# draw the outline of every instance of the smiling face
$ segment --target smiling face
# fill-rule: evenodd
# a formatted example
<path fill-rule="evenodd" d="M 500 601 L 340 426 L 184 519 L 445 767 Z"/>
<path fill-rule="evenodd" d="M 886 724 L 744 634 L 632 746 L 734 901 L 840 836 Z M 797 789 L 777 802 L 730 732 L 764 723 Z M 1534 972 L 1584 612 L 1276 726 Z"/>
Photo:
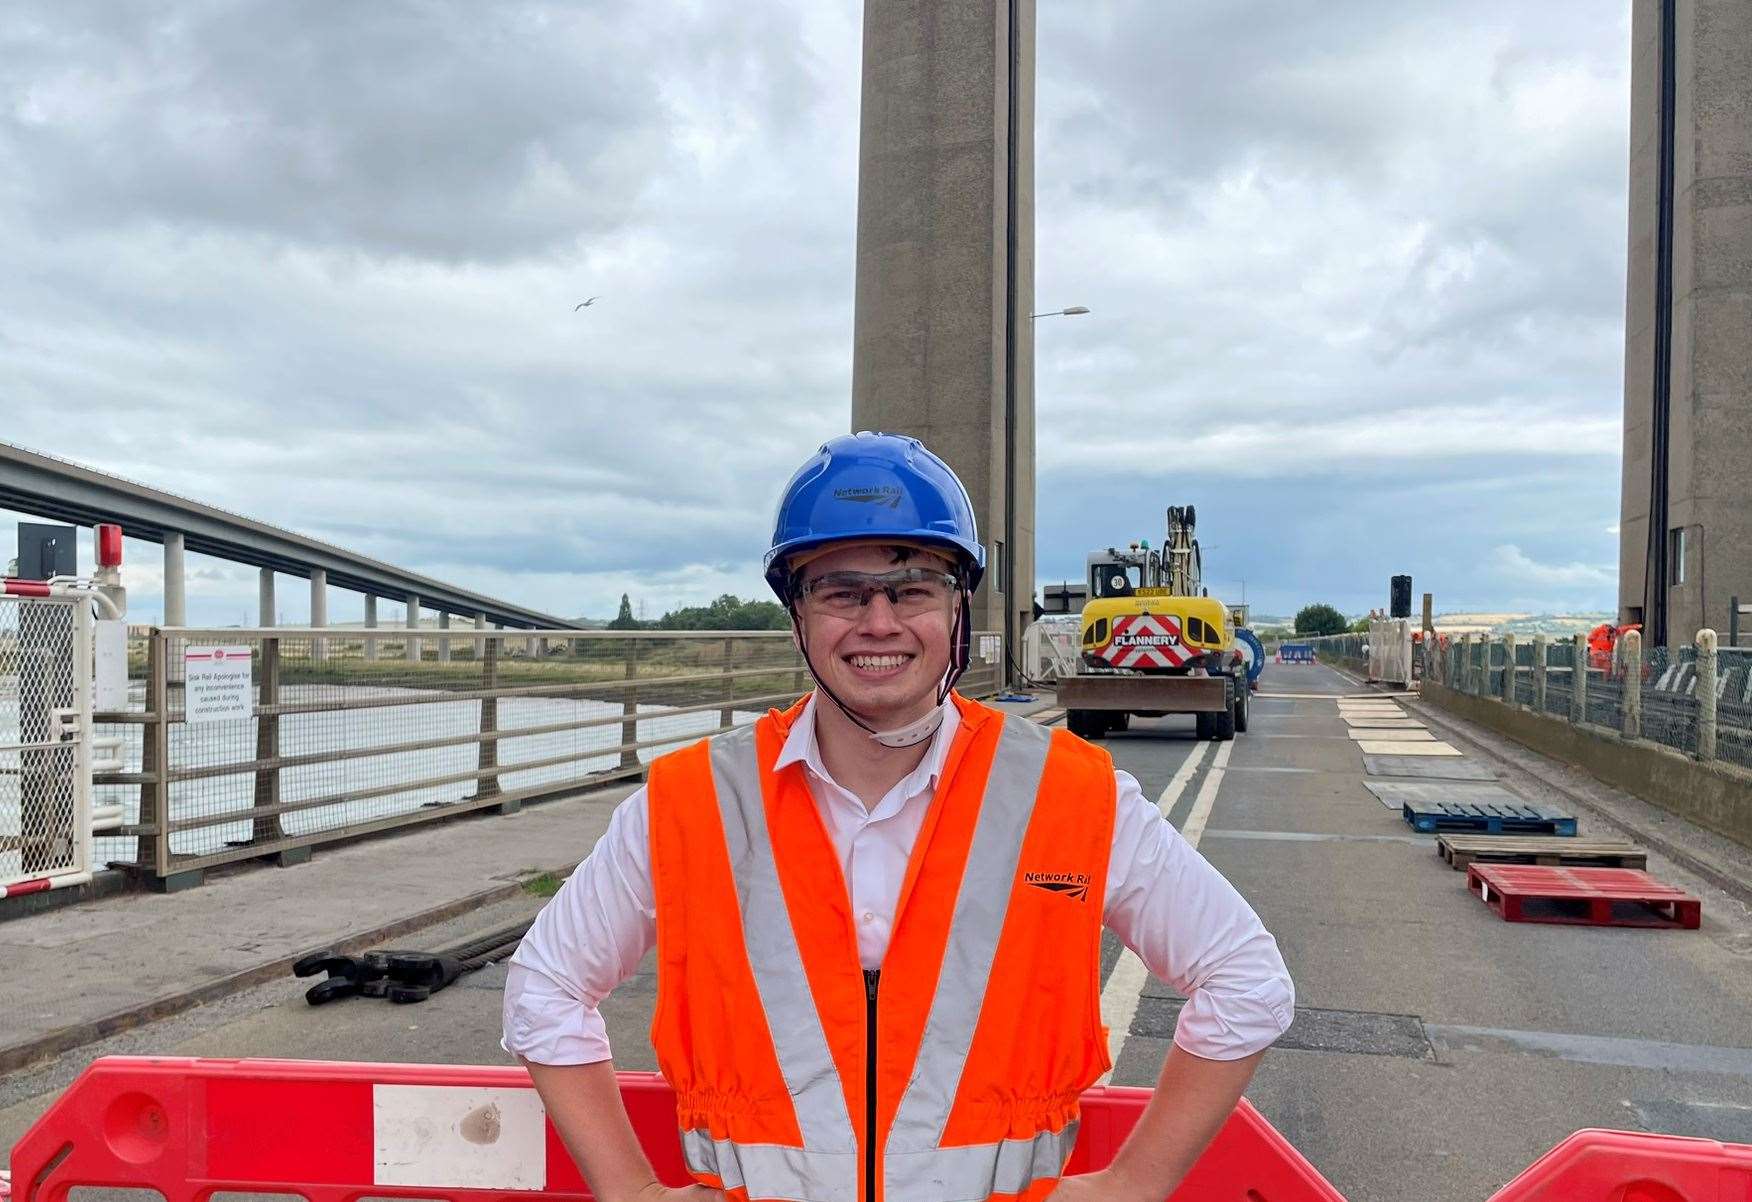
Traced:
<path fill-rule="evenodd" d="M 920 718 L 937 704 L 937 690 L 949 666 L 951 634 L 958 599 L 953 595 L 940 608 L 902 618 L 884 593 L 878 591 L 851 617 L 821 612 L 804 597 L 797 607 L 816 676 L 843 702 L 878 730 L 894 729 Z M 953 572 L 953 561 L 932 552 L 865 542 L 837 545 L 807 562 L 801 574 L 804 584 L 832 572 L 886 573 L 904 566 Z"/>

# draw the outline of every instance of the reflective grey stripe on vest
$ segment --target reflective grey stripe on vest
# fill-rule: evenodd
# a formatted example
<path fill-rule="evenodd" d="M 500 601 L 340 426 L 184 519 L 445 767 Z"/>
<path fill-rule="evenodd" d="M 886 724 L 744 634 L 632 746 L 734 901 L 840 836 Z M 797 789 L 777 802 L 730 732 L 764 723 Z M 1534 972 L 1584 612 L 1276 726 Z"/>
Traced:
<path fill-rule="evenodd" d="M 1006 717 L 986 786 L 912 1080 L 900 1103 L 887 1146 L 896 1152 L 937 1148 L 952 1106 L 986 992 L 1019 861 L 1049 747 L 1050 732 L 1023 718 Z"/>
<path fill-rule="evenodd" d="M 884 1184 L 887 1197 L 908 1202 L 983 1202 L 993 1194 L 1019 1194 L 1035 1181 L 1059 1176 L 1075 1144 L 1079 1124 L 1074 1121 L 1058 1132 L 1043 1132 L 1031 1139 L 1008 1139 L 995 1144 L 974 1145 L 900 1153 L 889 1149 L 884 1158 Z"/>
<path fill-rule="evenodd" d="M 719 1178 L 723 1189 L 748 1188 L 751 1198 L 782 1199 L 792 1202 L 856 1202 L 862 1161 L 855 1149 L 849 1152 L 822 1153 L 800 1148 L 716 1140 L 704 1129 L 681 1132 L 685 1160 L 691 1170 Z"/>
<path fill-rule="evenodd" d="M 752 725 L 711 740 L 710 761 L 721 820 L 737 893 L 745 946 L 768 1027 L 806 1151 L 766 1145 L 713 1144 L 709 1136 L 690 1132 L 683 1135 L 690 1167 L 719 1176 L 729 1167 L 753 1197 L 855 1202 L 861 1164 L 843 1089 L 811 992 L 775 865 L 764 807 Z"/>
<path fill-rule="evenodd" d="M 886 1144 L 884 1170 L 889 1196 L 913 1202 L 940 1202 L 1022 1191 L 1032 1180 L 1058 1176 L 1075 1138 L 1075 1127 L 1025 1140 L 950 1148 L 940 1147 L 984 1001 L 1019 862 L 1050 746 L 1051 733 L 1032 721 L 1006 716 L 987 782 L 913 1076 L 900 1103 Z"/>
<path fill-rule="evenodd" d="M 957 1202 L 1022 1191 L 1033 1181 L 1058 1175 L 1075 1142 L 1076 1126 L 1026 1139 L 950 1148 L 939 1147 L 978 1020 L 1050 744 L 1051 733 L 1027 719 L 1006 716 L 985 788 L 919 1053 L 886 1145 L 883 1166 L 886 1194 L 906 1202 Z M 721 1179 L 725 1188 L 747 1187 L 751 1197 L 856 1202 L 861 1164 L 843 1090 L 812 997 L 776 870 L 764 809 L 752 726 L 712 739 L 710 757 L 720 814 L 738 894 L 745 942 L 758 990 L 804 1142 L 804 1149 L 716 1141 L 704 1131 L 682 1132 L 688 1166 Z"/>

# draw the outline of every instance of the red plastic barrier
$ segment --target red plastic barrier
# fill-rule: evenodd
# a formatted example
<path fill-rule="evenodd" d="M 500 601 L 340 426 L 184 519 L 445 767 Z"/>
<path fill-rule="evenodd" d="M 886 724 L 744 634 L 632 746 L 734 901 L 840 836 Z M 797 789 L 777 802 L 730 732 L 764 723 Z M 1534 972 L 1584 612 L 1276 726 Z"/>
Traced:
<path fill-rule="evenodd" d="M 300 1194 L 311 1202 L 346 1202 L 364 1195 L 490 1202 L 521 1191 L 580 1202 L 592 1198 L 544 1115 L 525 1071 L 512 1067 L 358 1064 L 298 1061 L 112 1057 L 95 1061 L 33 1126 L 12 1152 L 14 1202 L 66 1202 L 72 1187 L 151 1187 L 171 1202 L 195 1202 L 216 1190 Z M 1188 1202 L 1341 1202 L 1343 1198 L 1244 1100 L 1173 1199 Z M 661 1179 L 685 1184 L 672 1095 L 659 1075 L 622 1072 L 620 1080 L 629 1115 Z M 1151 1091 L 1113 1087 L 1089 1090 L 1083 1101 L 1084 1119 L 1069 1171 L 1084 1171 L 1105 1165 L 1139 1118 Z"/>
<path fill-rule="evenodd" d="M 1591 1129 L 1572 1134 L 1494 1195 L 1489 1202 L 1746 1202 L 1752 1198 L 1752 1145 L 1728 1144 L 1702 1139 Z"/>

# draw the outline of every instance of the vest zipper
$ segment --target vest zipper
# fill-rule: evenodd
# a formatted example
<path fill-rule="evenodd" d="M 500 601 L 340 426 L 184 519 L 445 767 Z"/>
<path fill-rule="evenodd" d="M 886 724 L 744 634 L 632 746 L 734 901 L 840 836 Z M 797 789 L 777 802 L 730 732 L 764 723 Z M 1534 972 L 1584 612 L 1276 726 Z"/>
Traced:
<path fill-rule="evenodd" d="M 864 1202 L 875 1202 L 876 1160 L 876 1131 L 877 1092 L 876 1075 L 877 1047 L 877 1001 L 880 970 L 863 970 L 867 1000 L 866 1043 L 866 1098 L 865 1179 Z"/>

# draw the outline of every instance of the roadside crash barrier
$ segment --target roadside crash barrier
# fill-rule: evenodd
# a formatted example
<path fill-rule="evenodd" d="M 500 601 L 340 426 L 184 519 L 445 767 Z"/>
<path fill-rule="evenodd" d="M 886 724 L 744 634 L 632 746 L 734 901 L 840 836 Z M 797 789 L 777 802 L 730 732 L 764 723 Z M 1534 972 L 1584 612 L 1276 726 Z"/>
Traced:
<path fill-rule="evenodd" d="M 1568 1137 L 1493 1196 L 1489 1202 L 1723 1202 L 1752 1198 L 1752 1145 L 1726 1144 L 1711 1140 L 1587 1128 Z"/>
<path fill-rule="evenodd" d="M 458 1202 L 508 1202 L 508 1195 L 524 1193 L 577 1202 L 592 1200 L 522 1068 L 244 1060 L 110 1057 L 96 1060 L 28 1131 L 11 1153 L 12 1202 L 67 1202 L 74 1188 L 152 1188 L 170 1202 L 206 1202 L 216 1190 L 299 1195 L 311 1202 L 350 1202 L 370 1198 L 443 1198 Z M 1726 1202 L 1752 1198 L 1752 1147 L 1709 1140 L 1586 1129 L 1568 1137 L 1498 1192 L 1488 1202 Z M 1169 1202 L 1344 1202 L 1343 1197 L 1245 1100 Z M 662 1181 L 679 1185 L 688 1182 L 677 1137 L 673 1094 L 657 1073 L 618 1074 L 631 1122 Z M 1150 1090 L 1107 1086 L 1085 1092 L 1081 1130 L 1067 1173 L 1105 1167 L 1135 1125 L 1150 1097 Z"/>
<path fill-rule="evenodd" d="M 361 1198 L 443 1198 L 458 1202 L 504 1202 L 508 1193 L 528 1193 L 581 1202 L 593 1198 L 552 1127 L 525 1071 L 516 1067 L 398 1065 L 297 1061 L 111 1057 L 96 1060 L 31 1128 L 12 1151 L 14 1202 L 66 1202 L 75 1187 L 156 1189 L 169 1202 L 202 1202 L 216 1191 L 295 1193 L 312 1202 L 349 1202 Z M 1342 1196 L 1244 1100 L 1173 1198 L 1177 1202 L 1343 1202 Z M 656 1073 L 618 1074 L 631 1121 L 660 1179 L 675 1186 L 688 1183 L 677 1134 L 673 1093 Z M 1145 1088 L 1098 1087 L 1085 1092 L 1079 1139 L 1066 1171 L 1084 1172 L 1105 1166 L 1138 1120 L 1151 1094 Z"/>

